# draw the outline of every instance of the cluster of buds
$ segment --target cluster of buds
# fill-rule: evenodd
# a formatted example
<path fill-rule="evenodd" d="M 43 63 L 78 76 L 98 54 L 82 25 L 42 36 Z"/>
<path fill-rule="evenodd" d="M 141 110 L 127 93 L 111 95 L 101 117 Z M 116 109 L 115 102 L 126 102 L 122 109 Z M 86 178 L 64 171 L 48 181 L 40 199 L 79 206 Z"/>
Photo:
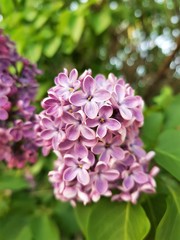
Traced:
<path fill-rule="evenodd" d="M 37 147 L 35 143 L 35 132 L 33 131 L 33 127 L 35 119 L 35 109 L 32 103 L 36 94 L 38 85 L 35 79 L 36 75 L 41 73 L 36 67 L 27 60 L 18 55 L 14 43 L 10 41 L 8 37 L 3 35 L 2 29 L 0 31 L 0 160 L 5 161 L 10 168 L 15 167 L 19 168 L 23 167 L 26 162 L 35 163 L 37 156 Z"/>
<path fill-rule="evenodd" d="M 82 75 L 78 76 L 78 72 L 74 68 L 70 73 L 66 69 L 55 78 L 55 86 L 48 90 L 48 97 L 42 101 L 42 106 L 44 110 L 39 114 L 38 124 L 36 129 L 38 137 L 37 143 L 43 147 L 43 153 L 48 154 L 52 149 L 57 156 L 54 170 L 49 172 L 49 178 L 53 185 L 56 198 L 63 201 L 70 201 L 73 206 L 79 201 L 85 204 L 98 201 L 101 196 L 110 196 L 112 200 L 136 202 L 141 192 L 146 192 L 151 193 L 155 192 L 156 184 L 154 178 L 159 169 L 156 166 L 149 170 L 149 163 L 155 153 L 151 151 L 147 153 L 143 148 L 143 144 L 139 136 L 139 129 L 143 124 L 143 116 L 142 112 L 144 103 L 141 97 L 134 94 L 134 90 L 121 78 L 119 79 L 110 73 L 106 80 L 105 76 L 100 74 L 95 77 L 92 76 L 91 70 L 86 70 Z"/>

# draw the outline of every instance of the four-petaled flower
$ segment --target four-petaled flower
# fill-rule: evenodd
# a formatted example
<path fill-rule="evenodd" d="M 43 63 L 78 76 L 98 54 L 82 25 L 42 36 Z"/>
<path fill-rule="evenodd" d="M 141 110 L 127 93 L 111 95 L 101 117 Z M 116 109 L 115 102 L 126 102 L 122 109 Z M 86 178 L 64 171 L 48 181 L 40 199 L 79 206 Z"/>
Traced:
<path fill-rule="evenodd" d="M 102 106 L 99 111 L 98 117 L 97 117 L 94 119 L 87 119 L 87 125 L 90 127 L 96 127 L 97 125 L 97 130 L 96 132 L 98 137 L 101 138 L 105 137 L 106 133 L 107 135 L 107 130 L 114 131 L 116 131 L 120 129 L 121 127 L 121 125 L 119 121 L 115 119 L 109 117 L 111 117 L 113 113 L 113 110 L 111 106 Z"/>
<path fill-rule="evenodd" d="M 76 106 L 84 106 L 84 111 L 87 116 L 92 119 L 96 117 L 98 113 L 99 109 L 99 103 L 103 103 L 105 101 L 109 100 L 111 96 L 109 92 L 107 90 L 103 90 L 96 88 L 96 83 L 94 79 L 89 75 L 86 77 L 83 82 L 83 91 L 80 91 L 82 90 L 76 92 L 71 95 L 70 100 L 71 103 Z"/>

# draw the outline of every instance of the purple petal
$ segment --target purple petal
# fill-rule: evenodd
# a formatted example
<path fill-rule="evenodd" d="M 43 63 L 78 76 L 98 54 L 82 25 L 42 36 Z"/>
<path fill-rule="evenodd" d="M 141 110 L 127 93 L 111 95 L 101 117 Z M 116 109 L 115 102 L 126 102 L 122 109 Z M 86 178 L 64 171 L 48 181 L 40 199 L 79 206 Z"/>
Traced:
<path fill-rule="evenodd" d="M 96 189 L 100 194 L 104 194 L 108 189 L 108 184 L 107 180 L 104 179 L 100 177 L 96 180 L 95 185 Z"/>
<path fill-rule="evenodd" d="M 66 129 L 66 133 L 67 139 L 72 140 L 70 141 L 74 141 L 78 139 L 80 135 L 80 127 L 76 125 L 72 125 L 70 126 Z"/>
<path fill-rule="evenodd" d="M 112 118 L 108 119 L 106 124 L 107 128 L 113 131 L 119 130 L 121 127 L 121 125 L 119 121 L 115 119 L 110 119 Z"/>
<path fill-rule="evenodd" d="M 90 140 L 95 139 L 95 134 L 94 130 L 93 130 L 86 126 L 81 126 L 81 130 L 80 130 L 83 137 Z"/>
<path fill-rule="evenodd" d="M 103 143 L 99 143 L 92 148 L 92 152 L 96 154 L 101 154 L 105 149 L 104 144 Z"/>
<path fill-rule="evenodd" d="M 87 170 L 83 169 L 78 169 L 77 179 L 82 185 L 86 185 L 90 182 L 90 178 L 88 173 Z"/>
<path fill-rule="evenodd" d="M 120 102 L 121 104 L 124 99 L 125 95 L 125 91 L 124 87 L 120 86 L 122 85 L 117 84 L 115 87 L 115 92 L 117 96 L 119 104 Z"/>
<path fill-rule="evenodd" d="M 64 87 L 68 87 L 69 84 L 68 81 L 69 80 L 66 74 L 62 73 L 61 72 L 58 76 L 58 77 L 55 78 L 55 83 L 56 85 L 60 85 Z"/>
<path fill-rule="evenodd" d="M 52 121 L 53 120 L 51 120 L 48 118 L 43 118 L 42 120 L 42 124 L 43 124 L 45 128 L 53 130 L 54 129 L 54 125 Z"/>
<path fill-rule="evenodd" d="M 103 138 L 106 134 L 107 132 L 107 128 L 105 124 L 102 124 L 98 126 L 97 131 L 97 135 L 99 138 Z"/>
<path fill-rule="evenodd" d="M 0 120 L 7 120 L 8 119 L 8 115 L 7 111 L 1 108 L 0 111 Z"/>
<path fill-rule="evenodd" d="M 59 148 L 59 144 L 63 141 L 64 137 L 65 136 L 63 132 L 61 130 L 61 134 L 60 132 L 55 135 L 52 139 L 52 145 L 54 150 L 57 150 Z"/>
<path fill-rule="evenodd" d="M 132 177 L 130 176 L 128 176 L 128 177 L 124 179 L 123 183 L 123 187 L 128 191 L 131 190 L 134 186 L 134 181 Z"/>
<path fill-rule="evenodd" d="M 93 100 L 97 102 L 103 102 L 108 100 L 109 98 L 110 100 L 111 94 L 106 90 L 99 90 L 95 92 L 94 95 Z"/>
<path fill-rule="evenodd" d="M 104 178 L 109 181 L 113 181 L 117 179 L 119 176 L 119 172 L 118 171 L 114 169 L 111 169 L 107 171 L 103 173 L 102 173 Z"/>
<path fill-rule="evenodd" d="M 124 154 L 125 155 L 123 150 L 121 149 L 123 148 L 117 147 L 112 147 L 111 152 L 111 156 L 116 159 L 121 160 L 124 158 Z"/>
<path fill-rule="evenodd" d="M 55 135 L 55 131 L 51 130 L 45 130 L 41 132 L 41 136 L 44 140 L 48 140 L 53 139 L 51 138 Z"/>
<path fill-rule="evenodd" d="M 111 106 L 104 106 L 100 108 L 99 112 L 99 116 L 104 117 L 106 119 L 112 116 L 113 110 Z"/>
<path fill-rule="evenodd" d="M 71 181 L 76 178 L 76 177 L 78 173 L 78 169 L 75 167 L 70 167 L 66 169 L 63 174 L 63 179 L 66 181 Z"/>
<path fill-rule="evenodd" d="M 139 171 L 133 173 L 133 175 L 134 179 L 137 183 L 142 184 L 148 181 L 148 177 L 145 173 L 141 172 L 137 172 Z"/>
<path fill-rule="evenodd" d="M 69 78 L 71 81 L 72 82 L 76 81 L 78 77 L 78 73 L 76 69 L 72 69 L 72 71 L 70 73 Z"/>
<path fill-rule="evenodd" d="M 70 98 L 70 101 L 73 105 L 77 106 L 81 106 L 85 105 L 86 101 L 87 103 L 86 95 L 81 91 L 76 91 L 78 92 L 73 93 Z"/>
<path fill-rule="evenodd" d="M 121 105 L 119 109 L 120 113 L 123 119 L 124 118 L 126 120 L 131 120 L 132 116 L 132 112 L 126 107 L 127 106 Z"/>
<path fill-rule="evenodd" d="M 61 142 L 59 146 L 61 151 L 67 150 L 72 148 L 74 144 L 74 142 L 70 141 L 67 139 L 65 141 Z"/>
<path fill-rule="evenodd" d="M 87 156 L 88 152 L 88 150 L 84 145 L 79 142 L 76 142 L 74 146 L 74 150 L 77 155 L 82 158 L 85 156 Z"/>
<path fill-rule="evenodd" d="M 87 126 L 90 127 L 95 127 L 99 124 L 99 120 L 96 118 L 94 119 L 87 119 L 86 122 Z"/>
<path fill-rule="evenodd" d="M 127 97 L 126 97 L 123 102 L 123 104 L 124 104 L 129 108 L 134 108 L 138 106 L 139 104 L 139 98 L 138 98 L 134 96 L 131 97 L 131 96 Z"/>
<path fill-rule="evenodd" d="M 87 102 L 84 109 L 85 113 L 88 117 L 92 119 L 96 118 L 97 114 L 98 114 L 98 110 L 99 110 L 98 106 L 95 102 L 91 101 L 89 102 Z"/>
<path fill-rule="evenodd" d="M 107 163 L 109 161 L 110 157 L 110 153 L 109 148 L 108 150 L 104 150 L 102 154 L 100 156 L 99 161 L 102 161 Z"/>
<path fill-rule="evenodd" d="M 63 192 L 63 196 L 69 199 L 71 199 L 75 197 L 77 193 L 76 189 L 75 189 L 71 187 L 66 187 L 64 191 Z"/>
<path fill-rule="evenodd" d="M 84 92 L 85 92 L 89 95 L 93 95 L 93 94 L 95 90 L 95 80 L 89 75 L 85 77 L 83 84 L 83 88 Z"/>
<path fill-rule="evenodd" d="M 63 121 L 67 124 L 76 124 L 77 122 L 77 121 L 72 115 L 67 112 L 64 112 L 62 118 Z"/>

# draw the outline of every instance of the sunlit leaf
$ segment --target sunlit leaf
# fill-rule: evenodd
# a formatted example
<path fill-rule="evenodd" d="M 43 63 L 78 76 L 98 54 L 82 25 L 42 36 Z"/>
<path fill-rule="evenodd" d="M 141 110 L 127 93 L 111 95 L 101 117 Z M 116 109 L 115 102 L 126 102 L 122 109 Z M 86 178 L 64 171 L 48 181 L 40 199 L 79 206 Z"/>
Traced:
<path fill-rule="evenodd" d="M 121 203 L 106 201 L 100 201 L 93 210 L 90 216 L 88 226 L 88 240 L 105 240 L 103 239 L 110 240 L 143 240 L 149 231 L 150 227 L 149 221 L 142 207 L 139 205 L 134 206 L 129 203 Z"/>
<path fill-rule="evenodd" d="M 158 142 L 155 151 L 156 151 L 156 155 L 155 159 L 157 163 L 167 170 L 169 172 L 175 177 L 179 180 L 180 180 L 180 135 L 180 131 L 174 130 L 164 130 L 160 135 L 158 139 Z"/>
<path fill-rule="evenodd" d="M 170 193 L 170 195 L 167 200 L 167 209 L 161 221 L 158 226 L 156 234 L 155 240 L 161 240 L 159 239 L 168 240 L 179 240 L 180 238 L 180 190 L 173 189 L 173 188 L 169 186 L 168 188 Z"/>

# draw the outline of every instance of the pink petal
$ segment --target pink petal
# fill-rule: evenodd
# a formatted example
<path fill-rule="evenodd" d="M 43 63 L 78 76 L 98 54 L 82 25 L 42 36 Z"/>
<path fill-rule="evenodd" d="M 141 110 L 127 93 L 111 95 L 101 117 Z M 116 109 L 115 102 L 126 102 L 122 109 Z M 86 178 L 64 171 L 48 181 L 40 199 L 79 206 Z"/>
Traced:
<path fill-rule="evenodd" d="M 48 140 L 53 139 L 51 138 L 55 135 L 55 131 L 51 130 L 45 130 L 41 132 L 41 136 L 44 140 Z"/>
<path fill-rule="evenodd" d="M 67 139 L 72 140 L 70 141 L 74 141 L 78 139 L 80 135 L 80 127 L 76 125 L 72 125 L 70 126 L 66 129 L 66 133 Z"/>
<path fill-rule="evenodd" d="M 83 134 L 83 137 L 90 140 L 95 139 L 95 134 L 94 130 L 93 130 L 86 126 L 81 126 L 81 131 L 80 129 L 82 136 Z"/>
<path fill-rule="evenodd" d="M 124 150 L 123 152 L 122 148 L 118 147 L 112 147 L 111 152 L 111 156 L 116 159 L 118 160 L 122 160 L 124 157 Z"/>
<path fill-rule="evenodd" d="M 110 119 L 112 118 L 108 119 L 106 124 L 107 128 L 113 131 L 119 130 L 121 127 L 121 125 L 119 121 L 115 119 Z"/>
<path fill-rule="evenodd" d="M 104 194 L 108 189 L 108 184 L 107 180 L 104 179 L 100 177 L 96 180 L 95 185 L 96 189 L 100 194 Z"/>
<path fill-rule="evenodd" d="M 148 177 L 145 173 L 141 172 L 134 172 L 133 175 L 134 179 L 137 183 L 142 184 L 148 181 Z"/>
<path fill-rule="evenodd" d="M 77 155 L 81 158 L 84 158 L 82 157 L 87 156 L 88 152 L 88 149 L 82 144 L 78 142 L 76 142 L 74 146 L 74 150 Z"/>
<path fill-rule="evenodd" d="M 96 154 L 101 154 L 105 149 L 104 144 L 103 143 L 99 143 L 92 148 L 92 152 Z"/>
<path fill-rule="evenodd" d="M 67 139 L 66 140 L 60 143 L 59 147 L 61 151 L 67 150 L 72 148 L 74 144 L 74 142 L 70 141 Z"/>
<path fill-rule="evenodd" d="M 8 115 L 7 111 L 1 108 L 0 111 L 0 120 L 7 120 L 8 119 Z"/>
<path fill-rule="evenodd" d="M 76 178 L 76 177 L 78 173 L 78 169 L 75 167 L 70 167 L 66 169 L 63 174 L 63 179 L 66 181 L 71 181 Z"/>
<path fill-rule="evenodd" d="M 80 182 L 82 185 L 86 185 L 90 182 L 90 178 L 88 173 L 87 170 L 83 169 L 78 169 L 77 179 L 79 183 Z"/>
<path fill-rule="evenodd" d="M 62 131 L 62 135 L 61 133 L 57 133 L 52 139 L 52 145 L 54 150 L 57 150 L 59 148 L 59 144 L 63 141 L 64 137 L 65 136 L 63 132 Z"/>
<path fill-rule="evenodd" d="M 114 169 L 111 169 L 107 171 L 103 173 L 102 173 L 104 178 L 109 181 L 113 181 L 117 179 L 119 176 L 119 172 L 118 171 Z"/>
<path fill-rule="evenodd" d="M 76 69 L 75 68 L 71 70 L 73 71 L 70 72 L 69 78 L 71 81 L 72 82 L 76 81 L 78 77 L 78 73 Z"/>
<path fill-rule="evenodd" d="M 86 122 L 87 126 L 90 127 L 95 127 L 99 124 L 99 120 L 96 118 L 94 119 L 87 119 Z"/>
<path fill-rule="evenodd" d="M 42 124 L 43 124 L 45 128 L 50 129 L 52 129 L 53 131 L 54 127 L 54 123 L 52 122 L 53 121 L 48 118 L 43 118 L 42 120 Z"/>
<path fill-rule="evenodd" d="M 72 115 L 67 112 L 64 112 L 62 118 L 63 121 L 67 124 L 76 124 L 77 122 L 77 121 Z"/>
<path fill-rule="evenodd" d="M 69 83 L 68 82 L 69 80 L 66 74 L 62 73 L 61 72 L 58 76 L 58 77 L 55 78 L 55 83 L 56 85 L 60 85 L 64 87 L 68 87 Z"/>
<path fill-rule="evenodd" d="M 86 95 L 81 91 L 76 91 L 78 92 L 73 93 L 70 98 L 70 101 L 73 105 L 77 106 L 81 106 L 85 105 L 86 101 L 87 103 Z"/>
<path fill-rule="evenodd" d="M 99 90 L 95 92 L 94 95 L 93 100 L 97 102 L 103 102 L 108 100 L 109 98 L 110 100 L 111 94 L 106 90 Z"/>
<path fill-rule="evenodd" d="M 118 84 L 115 86 L 115 92 L 117 96 L 119 104 L 120 103 L 122 103 L 123 99 L 124 101 L 125 93 L 125 88 Z"/>
<path fill-rule="evenodd" d="M 84 92 L 85 92 L 89 95 L 91 96 L 91 94 L 92 96 L 95 90 L 95 80 L 89 75 L 87 75 L 84 80 L 83 84 L 83 88 Z"/>
<path fill-rule="evenodd" d="M 128 176 L 128 177 L 124 179 L 123 183 L 123 187 L 128 191 L 131 190 L 134 186 L 134 181 L 132 177 L 130 176 Z"/>
<path fill-rule="evenodd" d="M 99 161 L 102 161 L 107 163 L 109 161 L 110 157 L 110 153 L 109 148 L 108 150 L 104 150 L 102 154 L 100 156 Z"/>
<path fill-rule="evenodd" d="M 71 187 L 66 187 L 63 192 L 63 196 L 69 199 L 71 199 L 75 197 L 77 193 L 76 189 L 75 189 Z"/>
<path fill-rule="evenodd" d="M 139 98 L 138 98 L 134 96 L 131 97 L 131 96 L 127 97 L 126 97 L 123 102 L 123 104 L 124 104 L 129 108 L 134 108 L 138 106 L 139 104 Z"/>
<path fill-rule="evenodd" d="M 103 138 L 106 134 L 107 133 L 107 129 L 105 124 L 102 124 L 98 126 L 97 131 L 97 135 L 99 138 Z"/>
<path fill-rule="evenodd" d="M 106 119 L 107 119 L 112 116 L 113 110 L 111 106 L 104 106 L 100 108 L 99 112 L 99 116 L 101 116 L 105 118 Z"/>
<path fill-rule="evenodd" d="M 91 101 L 90 102 L 88 101 L 85 106 L 84 110 L 86 115 L 90 118 L 92 119 L 96 118 L 96 117 L 98 113 L 98 109 L 99 110 L 98 106 L 95 102 Z"/>
<path fill-rule="evenodd" d="M 126 120 L 131 120 L 132 116 L 132 112 L 125 106 L 121 105 L 119 109 L 120 113 L 123 119 L 124 118 Z"/>

